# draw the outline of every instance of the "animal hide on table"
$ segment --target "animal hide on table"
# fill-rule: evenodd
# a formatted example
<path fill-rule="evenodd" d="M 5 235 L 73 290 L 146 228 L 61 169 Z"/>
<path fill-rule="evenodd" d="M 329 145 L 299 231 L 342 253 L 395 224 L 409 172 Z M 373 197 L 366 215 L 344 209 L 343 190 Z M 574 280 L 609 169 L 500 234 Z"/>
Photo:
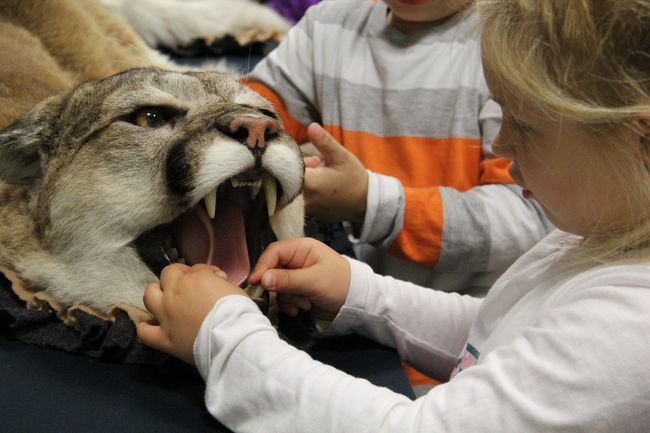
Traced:
<path fill-rule="evenodd" d="M 0 265 L 19 274 L 24 287 L 8 271 L 0 280 L 0 331 L 23 341 L 125 362 L 153 362 L 161 355 L 144 348 L 136 341 L 134 322 L 150 317 L 143 311 L 142 294 L 147 284 L 156 281 L 160 266 L 182 258 L 165 248 L 142 248 L 143 240 L 155 227 L 170 227 L 177 221 L 175 237 L 186 239 L 192 214 L 204 222 L 211 209 L 199 210 L 200 199 L 214 193 L 212 214 L 217 202 L 229 201 L 216 215 L 227 213 L 241 235 L 244 222 L 241 213 L 251 211 L 255 240 L 249 247 L 249 265 L 269 240 L 271 231 L 279 238 L 302 236 L 302 200 L 297 200 L 302 186 L 302 157 L 296 143 L 282 131 L 272 106 L 229 74 L 214 72 L 169 72 L 162 69 L 176 69 L 167 59 L 150 49 L 127 24 L 91 0 L 10 0 L 0 3 L 0 67 L 0 129 L 0 188 Z M 234 284 L 245 285 L 246 272 L 226 272 L 239 278 Z M 214 260 L 214 253 L 207 258 L 189 258 L 188 263 Z M 216 241 L 226 253 L 245 249 L 225 247 Z M 233 221 L 235 202 L 243 207 Z M 259 215 L 269 215 L 261 227 Z M 224 196 L 216 193 L 222 183 Z M 215 229 L 215 222 L 203 227 Z"/>
<path fill-rule="evenodd" d="M 135 325 L 127 309 L 114 308 L 109 317 L 102 318 L 81 307 L 69 309 L 62 320 L 59 313 L 46 298 L 33 299 L 30 308 L 12 289 L 12 279 L 16 281 L 15 285 L 21 286 L 15 275 L 5 269 L 6 275 L 0 274 L 0 332 L 14 339 L 27 343 L 45 347 L 49 347 L 102 359 L 130 364 L 162 364 L 169 356 L 143 345 L 135 338 Z M 24 292 L 24 289 L 19 289 L 15 292 Z M 146 318 L 146 313 L 139 318 Z"/>

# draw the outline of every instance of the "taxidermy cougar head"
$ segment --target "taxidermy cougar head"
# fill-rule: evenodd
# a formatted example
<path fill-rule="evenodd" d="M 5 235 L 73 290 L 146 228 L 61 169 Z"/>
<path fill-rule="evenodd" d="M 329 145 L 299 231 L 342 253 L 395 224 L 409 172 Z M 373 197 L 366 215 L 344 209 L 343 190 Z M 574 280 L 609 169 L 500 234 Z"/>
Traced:
<path fill-rule="evenodd" d="M 303 161 L 297 144 L 283 130 L 271 103 L 239 83 L 233 75 L 220 72 L 179 73 L 150 68 L 128 70 L 99 81 L 89 81 L 68 92 L 46 99 L 0 134 L 0 265 L 15 271 L 31 287 L 45 290 L 63 305 L 84 304 L 104 311 L 114 304 L 130 304 L 142 307 L 142 293 L 165 265 L 176 261 L 212 263 L 223 269 L 232 283 L 245 285 L 250 270 L 264 246 L 276 238 L 302 236 L 303 227 Z"/>

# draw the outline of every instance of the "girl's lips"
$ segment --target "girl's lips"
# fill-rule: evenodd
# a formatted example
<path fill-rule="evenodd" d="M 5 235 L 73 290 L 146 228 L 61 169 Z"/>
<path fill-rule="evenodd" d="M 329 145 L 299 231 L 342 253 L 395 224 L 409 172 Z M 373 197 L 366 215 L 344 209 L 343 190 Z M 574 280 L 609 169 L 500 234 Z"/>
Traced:
<path fill-rule="evenodd" d="M 523 180 L 518 168 L 518 167 L 514 161 L 512 161 L 509 167 L 509 173 L 511 177 L 516 183 L 522 187 L 522 195 L 525 199 L 529 199 L 533 198 L 533 194 L 531 190 L 525 188 Z"/>

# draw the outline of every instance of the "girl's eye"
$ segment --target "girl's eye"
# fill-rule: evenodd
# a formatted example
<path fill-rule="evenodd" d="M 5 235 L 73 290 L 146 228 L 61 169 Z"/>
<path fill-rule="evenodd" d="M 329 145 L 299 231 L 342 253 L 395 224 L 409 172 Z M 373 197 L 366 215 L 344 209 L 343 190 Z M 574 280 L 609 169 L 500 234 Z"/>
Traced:
<path fill-rule="evenodd" d="M 175 112 L 169 109 L 160 107 L 146 107 L 137 110 L 128 117 L 127 121 L 139 127 L 148 129 L 159 128 L 169 123 L 175 116 Z"/>
<path fill-rule="evenodd" d="M 520 137 L 525 138 L 529 137 L 534 131 L 531 126 L 521 122 L 514 118 L 510 117 L 507 120 L 507 121 L 512 130 L 517 133 Z"/>

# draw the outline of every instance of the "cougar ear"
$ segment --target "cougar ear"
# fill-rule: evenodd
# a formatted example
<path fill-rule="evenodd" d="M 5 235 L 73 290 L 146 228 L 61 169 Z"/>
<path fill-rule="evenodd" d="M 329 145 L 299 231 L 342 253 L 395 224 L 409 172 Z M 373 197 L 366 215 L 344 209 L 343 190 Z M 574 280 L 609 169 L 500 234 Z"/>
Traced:
<path fill-rule="evenodd" d="M 41 177 L 41 159 L 44 149 L 48 148 L 54 131 L 59 120 L 59 114 L 62 100 L 61 96 L 54 96 L 42 102 L 11 125 L 0 132 L 0 180 L 12 183 L 29 184 Z"/>

